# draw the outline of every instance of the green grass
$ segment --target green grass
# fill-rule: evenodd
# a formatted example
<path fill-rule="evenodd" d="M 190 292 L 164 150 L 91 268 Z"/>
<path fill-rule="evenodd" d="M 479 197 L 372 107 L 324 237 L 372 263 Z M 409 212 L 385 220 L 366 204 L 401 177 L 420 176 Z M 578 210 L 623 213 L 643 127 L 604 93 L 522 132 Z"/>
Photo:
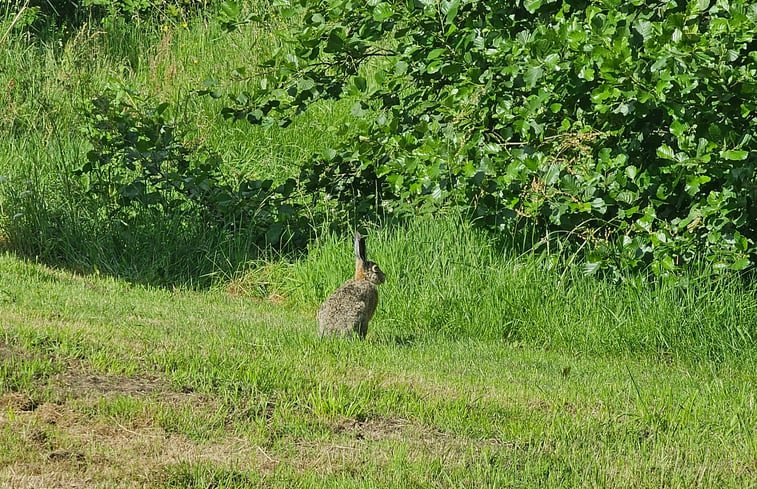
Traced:
<path fill-rule="evenodd" d="M 240 285 L 203 292 L 153 289 L 105 277 L 71 275 L 5 255 L 0 261 L 2 289 L 0 351 L 5 367 L 0 372 L 0 398 L 4 403 L 0 447 L 0 479 L 21 484 L 25 477 L 51 468 L 73 481 L 89 477 L 102 487 L 135 482 L 156 487 L 309 487 L 458 487 L 463 486 L 576 487 L 750 487 L 756 474 L 757 436 L 754 429 L 755 355 L 753 344 L 714 360 L 687 350 L 621 349 L 623 338 L 616 335 L 608 349 L 594 343 L 587 351 L 577 344 L 478 335 L 450 336 L 432 328 L 398 324 L 391 307 L 402 302 L 402 292 L 430 302 L 429 292 L 402 291 L 401 285 L 383 287 L 381 307 L 365 342 L 318 339 L 312 313 L 317 304 L 290 294 L 286 305 L 239 295 Z M 390 258 L 402 241 L 416 236 L 417 228 L 408 233 L 380 233 L 373 242 L 377 259 Z M 294 290 L 303 268 L 317 269 L 306 262 L 280 271 L 280 290 Z M 524 303 L 522 317 L 563 317 L 564 311 L 533 313 L 539 303 Z M 17 396 L 33 400 L 34 410 L 13 410 Z M 311 260 L 326 260 L 334 243 L 312 251 Z M 659 312 L 675 308 L 669 295 L 661 294 Z M 577 294 L 585 285 L 565 284 L 563 294 Z M 528 257 L 519 259 L 525 274 L 533 273 Z M 549 321 L 532 324 L 546 338 Z M 341 255 L 351 256 L 345 239 Z M 532 282 L 528 294 L 541 286 Z"/>
<path fill-rule="evenodd" d="M 340 135 L 335 128 L 350 115 L 346 104 L 320 104 L 298 118 L 288 129 L 255 127 L 249 123 L 225 121 L 219 113 L 228 102 L 227 93 L 236 93 L 257 82 L 255 77 L 230 83 L 231 72 L 239 67 L 254 71 L 255 63 L 281 44 L 276 34 L 282 23 L 271 16 L 266 23 L 227 33 L 211 13 L 189 18 L 186 27 L 176 22 L 133 21 L 89 19 L 77 26 L 36 23 L 37 31 L 12 30 L 0 52 L 0 103 L 7 108 L 0 116 L 0 131 L 9 136 L 0 141 L 0 216 L 4 235 L 14 250 L 50 263 L 88 271 L 96 270 L 141 282 L 206 286 L 218 276 L 231 276 L 261 254 L 247 234 L 211 233 L 204 225 L 187 226 L 183 216 L 143 216 L 126 234 L 115 236 L 97 210 L 85 207 L 79 197 L 81 183 L 71 172 L 83 164 L 90 146 L 82 132 L 90 100 L 116 82 L 150 98 L 152 105 L 169 102 L 171 116 L 186 132 L 189 146 L 203 145 L 222 156 L 228 180 L 272 178 L 277 181 L 298 173 L 300 164 L 315 151 L 328 147 Z M 220 99 L 196 95 L 208 79 L 220 80 L 224 97 Z M 246 10 L 268 8 L 266 3 L 247 2 Z M 15 12 L 11 10 L 0 24 L 8 25 Z"/>
<path fill-rule="evenodd" d="M 223 154 L 229 176 L 285 178 L 310 154 L 341 136 L 329 129 L 349 117 L 349 107 L 320 104 L 285 130 L 225 122 L 218 113 L 225 101 L 189 95 L 208 78 L 227 79 L 230 71 L 277 47 L 276 20 L 225 34 L 211 14 L 164 27 L 152 21 L 88 23 L 64 31 L 52 26 L 35 35 L 14 30 L 0 50 L 0 101 L 7 108 L 0 116 L 0 168 L 0 208 L 10 251 L 0 255 L 0 484 L 15 487 L 479 487 L 757 487 L 757 417 L 755 413 L 757 297 L 754 280 L 704 270 L 652 282 L 635 275 L 615 284 L 584 276 L 562 257 L 521 254 L 454 214 L 368 230 L 368 253 L 388 274 L 366 342 L 318 339 L 314 318 L 319 302 L 353 273 L 351 237 L 321 231 L 302 257 L 257 256 L 243 235 L 228 240 L 171 218 L 145 222 L 128 246 L 106 233 L 68 193 L 70 171 L 84 160 L 87 147 L 80 134 L 83 106 L 113 80 L 174 104 L 176 117 L 191 129 L 189 137 Z M 244 8 L 267 8 L 251 1 Z"/>

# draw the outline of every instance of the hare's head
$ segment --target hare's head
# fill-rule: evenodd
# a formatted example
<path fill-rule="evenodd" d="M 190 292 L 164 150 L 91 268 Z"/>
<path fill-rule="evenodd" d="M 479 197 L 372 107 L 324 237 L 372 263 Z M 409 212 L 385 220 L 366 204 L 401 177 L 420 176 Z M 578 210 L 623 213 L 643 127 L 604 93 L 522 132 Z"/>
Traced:
<path fill-rule="evenodd" d="M 363 262 L 363 279 L 377 285 L 384 283 L 386 278 L 384 273 L 379 267 L 376 263 L 368 261 Z"/>
<path fill-rule="evenodd" d="M 384 273 L 376 263 L 367 260 L 365 238 L 356 231 L 354 244 L 355 248 L 356 265 L 355 280 L 366 280 L 376 285 L 381 284 L 385 281 L 386 278 Z"/>

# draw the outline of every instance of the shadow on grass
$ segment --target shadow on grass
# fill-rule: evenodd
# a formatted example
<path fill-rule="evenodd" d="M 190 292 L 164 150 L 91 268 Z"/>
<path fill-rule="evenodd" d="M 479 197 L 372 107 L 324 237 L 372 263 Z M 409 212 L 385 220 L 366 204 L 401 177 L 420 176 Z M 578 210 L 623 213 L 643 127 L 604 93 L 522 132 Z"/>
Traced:
<path fill-rule="evenodd" d="M 267 243 L 259 229 L 227 226 L 176 216 L 150 216 L 128 221 L 115 219 L 109 220 L 95 217 L 85 208 L 63 208 L 50 209 L 42 199 L 35 201 L 28 200 L 12 215 L 2 215 L 2 230 L 5 238 L 0 242 L 0 250 L 11 252 L 24 259 L 82 274 L 96 273 L 117 277 L 133 283 L 162 287 L 207 288 L 221 280 L 228 280 L 252 262 L 286 256 L 295 257 L 305 249 L 308 240 L 302 238 L 279 241 L 275 247 Z"/>

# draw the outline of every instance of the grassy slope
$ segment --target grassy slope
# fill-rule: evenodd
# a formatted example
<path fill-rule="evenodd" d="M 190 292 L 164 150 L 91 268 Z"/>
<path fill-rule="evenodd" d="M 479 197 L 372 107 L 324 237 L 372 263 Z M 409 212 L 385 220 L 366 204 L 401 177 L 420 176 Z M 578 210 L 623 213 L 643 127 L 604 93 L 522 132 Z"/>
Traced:
<path fill-rule="evenodd" d="M 151 486 L 243 487 L 253 482 L 272 487 L 310 486 L 315 482 L 342 487 L 460 487 L 464 485 L 530 487 L 750 487 L 757 474 L 754 358 L 746 355 L 722 362 L 674 360 L 647 355 L 595 355 L 549 351 L 526 344 L 428 336 L 409 342 L 394 334 L 388 312 L 377 320 L 367 342 L 319 341 L 311 315 L 306 309 L 237 297 L 222 290 L 203 293 L 146 289 L 108 278 L 84 277 L 25 263 L 7 254 L 0 259 L 0 359 L 0 480 L 15 487 L 82 483 L 106 486 L 135 483 Z"/>
<path fill-rule="evenodd" d="M 12 30 L 0 50 L 0 105 L 6 108 L 0 115 L 0 147 L 0 210 L 5 230 L 17 250 L 46 261 L 89 271 L 94 269 L 140 281 L 169 283 L 208 282 L 199 277 L 234 274 L 255 251 L 242 235 L 226 240 L 195 228 L 184 234 L 200 236 L 194 241 L 164 238 L 182 231 L 182 224 L 171 219 L 142 222 L 146 230 L 135 232 L 132 249 L 127 250 L 93 218 L 93 213 L 69 196 L 68 189 L 78 183 L 68 175 L 85 162 L 89 146 L 81 131 L 90 101 L 112 83 L 118 83 L 149 97 L 153 106 L 165 101 L 171 104 L 169 111 L 187 132 L 190 145 L 204 145 L 223 156 L 224 170 L 231 178 L 278 179 L 298 174 L 298 166 L 309 154 L 323 148 L 340 136 L 334 128 L 350 114 L 343 105 L 318 105 L 286 129 L 255 127 L 245 122 L 233 123 L 220 117 L 220 110 L 229 100 L 198 96 L 194 91 L 204 88 L 206 79 L 216 79 L 232 93 L 240 91 L 257 79 L 230 82 L 232 70 L 242 67 L 252 70 L 260 58 L 280 44 L 276 36 L 279 22 L 269 16 L 266 25 L 252 25 L 227 34 L 217 21 L 197 17 L 189 20 L 186 28 L 179 24 L 164 27 L 159 23 L 133 20 L 127 23 L 92 20 L 76 28 L 39 25 L 40 33 Z M 0 21 L 0 32 L 4 33 L 15 11 Z M 142 250 L 157 242 L 148 253 Z M 247 2 L 253 8 L 260 2 Z"/>

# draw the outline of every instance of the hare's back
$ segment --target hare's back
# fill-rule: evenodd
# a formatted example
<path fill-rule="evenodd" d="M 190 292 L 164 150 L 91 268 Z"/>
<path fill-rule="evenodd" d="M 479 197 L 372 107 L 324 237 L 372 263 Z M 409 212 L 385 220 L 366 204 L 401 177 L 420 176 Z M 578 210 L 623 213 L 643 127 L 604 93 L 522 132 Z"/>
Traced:
<path fill-rule="evenodd" d="M 375 285 L 363 280 L 351 280 L 336 290 L 321 306 L 318 312 L 318 319 L 320 323 L 346 323 L 353 324 L 370 319 L 375 311 L 378 301 L 378 293 Z"/>

